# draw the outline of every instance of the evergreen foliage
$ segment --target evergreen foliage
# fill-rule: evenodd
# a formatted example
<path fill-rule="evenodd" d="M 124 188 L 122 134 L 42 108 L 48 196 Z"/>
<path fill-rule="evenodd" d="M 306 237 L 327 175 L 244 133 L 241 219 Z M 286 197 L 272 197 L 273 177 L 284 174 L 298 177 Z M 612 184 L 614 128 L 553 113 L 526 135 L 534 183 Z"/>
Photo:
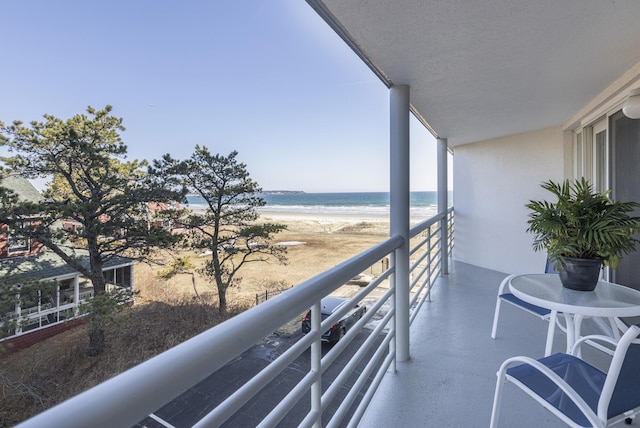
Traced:
<path fill-rule="evenodd" d="M 281 263 L 286 263 L 286 248 L 271 244 L 272 236 L 285 229 L 284 225 L 258 221 L 259 215 L 256 209 L 267 203 L 257 194 L 262 191 L 257 182 L 251 179 L 245 164 L 237 161 L 237 151 L 231 152 L 228 156 L 212 155 L 206 147 L 196 146 L 195 151 L 190 158 L 182 161 L 174 160 L 167 154 L 160 160 L 155 161 L 150 171 L 159 176 L 166 182 L 172 181 L 176 187 L 186 187 L 191 192 L 200 196 L 206 201 L 207 209 L 203 212 L 192 212 L 182 220 L 182 225 L 189 231 L 187 245 L 198 252 L 207 251 L 211 254 L 199 272 L 214 281 L 218 290 L 220 312 L 225 313 L 227 306 L 226 291 L 241 280 L 238 273 L 245 263 L 266 262 L 273 259 Z"/>
<path fill-rule="evenodd" d="M 124 130 L 122 119 L 110 115 L 112 107 L 108 105 L 100 111 L 88 106 L 87 114 L 78 114 L 64 121 L 51 115 L 44 115 L 44 122 L 32 121 L 28 127 L 18 120 L 7 126 L 0 121 L 0 143 L 14 155 L 3 159 L 7 167 L 1 173 L 16 173 L 27 178 L 45 178 L 50 180 L 41 202 L 20 201 L 10 189 L 0 187 L 0 222 L 11 226 L 12 233 L 41 243 L 60 257 L 70 266 L 92 281 L 95 297 L 104 294 L 106 282 L 103 273 L 104 263 L 115 257 L 125 257 L 141 260 L 150 257 L 154 248 L 172 246 L 181 238 L 166 227 L 179 213 L 169 205 L 184 198 L 179 189 L 170 192 L 162 181 L 145 173 L 146 161 L 126 160 L 127 148 L 119 134 Z M 89 265 L 82 265 L 73 248 L 85 248 L 89 254 Z M 60 228 L 62 222 L 73 221 L 74 227 Z M 102 321 L 96 320 L 96 327 L 102 332 Z M 150 206 L 164 207 L 153 212 Z M 101 318 L 101 311 L 95 311 L 96 316 Z"/>

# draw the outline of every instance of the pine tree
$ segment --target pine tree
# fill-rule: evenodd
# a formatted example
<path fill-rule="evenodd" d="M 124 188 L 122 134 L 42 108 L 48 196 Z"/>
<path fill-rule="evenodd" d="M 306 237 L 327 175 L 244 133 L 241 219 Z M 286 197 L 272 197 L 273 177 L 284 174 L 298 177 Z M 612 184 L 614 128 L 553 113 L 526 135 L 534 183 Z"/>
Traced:
<path fill-rule="evenodd" d="M 150 205 L 163 207 L 184 197 L 179 189 L 170 192 L 162 181 L 145 173 L 146 161 L 126 160 L 127 148 L 119 134 L 124 130 L 122 119 L 110 115 L 112 107 L 108 105 L 102 110 L 87 109 L 88 115 L 78 114 L 65 121 L 51 115 L 44 115 L 44 122 L 32 121 L 28 127 L 18 120 L 8 127 L 0 122 L 0 143 L 14 155 L 3 160 L 11 171 L 27 178 L 46 178 L 50 180 L 41 202 L 21 202 L 12 197 L 9 189 L 0 190 L 4 203 L 0 209 L 0 221 L 13 227 L 12 232 L 38 241 L 63 259 L 67 264 L 90 280 L 96 297 L 105 294 L 104 264 L 115 257 L 126 257 L 142 260 L 150 256 L 155 248 L 172 246 L 180 238 L 163 225 L 163 221 L 153 221 Z M 90 348 L 92 353 L 101 353 L 104 339 L 101 320 L 96 320 L 94 331 L 90 331 Z M 82 264 L 76 254 L 75 247 L 88 250 L 89 264 Z M 177 211 L 160 209 L 154 215 L 166 218 L 170 222 Z M 77 224 L 76 228 L 60 228 L 60 222 L 71 221 Z M 35 216 L 40 220 L 36 224 L 22 221 Z"/>
<path fill-rule="evenodd" d="M 191 212 L 184 220 L 184 226 L 189 232 L 188 246 L 197 251 L 208 251 L 211 255 L 199 272 L 214 281 L 218 292 L 220 313 L 226 312 L 227 306 L 226 294 L 228 289 L 240 281 L 238 273 L 246 263 L 265 262 L 274 259 L 281 263 L 286 263 L 286 249 L 271 243 L 273 236 L 286 228 L 284 225 L 259 221 L 258 207 L 264 206 L 266 202 L 258 194 L 262 191 L 258 184 L 250 178 L 246 165 L 237 161 L 237 151 L 231 152 L 228 156 L 212 155 L 206 147 L 196 146 L 195 151 L 189 159 L 181 161 L 176 160 L 167 155 L 158 161 L 154 161 L 154 168 L 150 169 L 167 181 L 172 176 L 180 186 L 188 187 L 189 192 L 203 198 L 207 207 L 204 212 Z"/>

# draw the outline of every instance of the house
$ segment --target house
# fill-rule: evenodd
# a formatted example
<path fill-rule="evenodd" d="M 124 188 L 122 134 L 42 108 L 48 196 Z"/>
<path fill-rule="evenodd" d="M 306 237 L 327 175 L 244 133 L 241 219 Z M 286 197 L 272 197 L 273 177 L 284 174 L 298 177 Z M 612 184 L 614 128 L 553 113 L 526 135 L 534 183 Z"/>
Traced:
<path fill-rule="evenodd" d="M 173 234 L 184 233 L 185 229 L 177 224 L 174 220 L 169 220 L 159 217 L 159 214 L 165 211 L 180 210 L 180 202 L 145 202 L 146 214 L 146 219 L 150 227 L 161 227 L 167 230 L 171 230 Z M 62 227 L 66 230 L 74 232 L 81 228 L 82 224 L 78 221 L 74 219 L 69 218 L 62 221 Z"/>
<path fill-rule="evenodd" d="M 0 226 L 0 260 L 12 257 L 35 255 L 44 250 L 40 243 L 30 240 L 13 236 L 8 225 L 4 224 Z M 39 202 L 42 197 L 35 187 L 26 179 L 14 174 L 9 174 L 2 179 L 2 186 L 13 190 L 19 199 L 32 202 Z M 30 221 L 37 222 L 38 218 L 34 218 Z"/>
<path fill-rule="evenodd" d="M 507 338 L 493 341 L 489 336 L 498 283 L 510 272 L 542 272 L 546 255 L 532 251 L 532 238 L 526 231 L 526 202 L 547 197 L 539 185 L 543 181 L 586 176 L 600 189 L 611 189 L 615 199 L 640 201 L 640 120 L 625 115 L 623 108 L 633 90 L 640 87 L 640 1 L 555 0 L 415 1 L 306 0 L 311 6 L 390 90 L 391 238 L 386 242 L 170 350 L 149 361 L 26 422 L 22 428 L 53 421 L 79 427 L 108 416 L 113 425 L 132 426 L 150 413 L 159 419 L 162 406 L 238 356 L 282 325 L 357 274 L 365 266 L 391 253 L 394 278 L 394 317 L 377 353 L 384 360 L 365 393 L 358 390 L 366 380 L 323 384 L 321 374 L 346 344 L 341 343 L 323 355 L 317 342 L 307 334 L 291 351 L 307 352 L 313 367 L 273 412 L 260 418 L 265 427 L 277 425 L 295 398 L 311 396 L 303 426 L 324 426 L 331 415 L 322 415 L 327 403 L 342 388 L 363 396 L 360 405 L 350 413 L 341 405 L 336 414 L 349 420 L 349 426 L 488 426 L 498 364 L 511 355 L 541 353 L 545 329 L 521 317 L 510 318 Z M 443 245 L 427 254 L 439 253 L 437 279 L 424 280 L 436 294 L 428 303 L 413 301 L 412 257 L 408 247 L 412 235 L 408 223 L 410 113 L 438 139 L 439 213 L 430 224 L 439 226 Z M 278 377 L 276 360 L 227 402 L 201 417 L 200 426 L 214 426 L 227 420 L 246 403 L 240 396 L 256 397 L 266 380 Z M 513 394 L 511 405 L 517 416 L 504 426 L 560 426 L 543 411 L 532 411 Z M 640 289 L 640 254 L 626 256 L 619 270 L 605 273 L 611 280 Z M 453 155 L 454 222 L 447 223 L 446 153 Z M 455 248 L 449 255 L 447 241 L 452 225 L 455 229 Z M 102 413 L 92 417 L 90 404 L 100 400 Z M 353 373 L 352 357 L 341 373 L 345 378 Z M 128 398 L 154 395 L 154 401 Z M 127 390 L 131 394 L 121 399 L 116 392 Z M 350 404 L 351 395 L 341 403 Z"/>
<path fill-rule="evenodd" d="M 93 288 L 89 280 L 69 266 L 63 259 L 34 240 L 17 239 L 12 238 L 10 228 L 6 225 L 0 225 L 0 273 L 2 292 L 5 296 L 20 296 L 14 292 L 20 284 L 39 282 L 54 284 L 44 292 L 32 293 L 19 299 L 0 299 L 0 341 L 8 340 L 14 343 L 32 343 L 55 334 L 68 326 L 63 324 L 82 315 L 82 303 L 93 296 Z M 103 270 L 108 290 L 123 287 L 133 289 L 133 259 L 121 257 L 114 257 L 104 263 Z M 40 201 L 41 195 L 26 178 L 15 175 L 9 175 L 2 180 L 2 186 L 12 189 L 20 199 L 35 202 Z M 67 252 L 80 259 L 84 265 L 89 266 L 89 259 L 87 250 L 68 248 Z M 30 220 L 36 223 L 39 218 L 35 217 Z M 16 342 L 17 336 L 23 336 L 20 340 Z M 28 339 L 24 335 L 30 333 Z"/>
<path fill-rule="evenodd" d="M 172 234 L 180 234 L 185 232 L 186 230 L 183 226 L 179 225 L 175 220 L 169 220 L 158 216 L 164 211 L 176 211 L 180 210 L 180 203 L 176 201 L 171 202 L 147 202 L 146 205 L 148 222 L 151 227 L 161 227 L 172 232 Z"/>

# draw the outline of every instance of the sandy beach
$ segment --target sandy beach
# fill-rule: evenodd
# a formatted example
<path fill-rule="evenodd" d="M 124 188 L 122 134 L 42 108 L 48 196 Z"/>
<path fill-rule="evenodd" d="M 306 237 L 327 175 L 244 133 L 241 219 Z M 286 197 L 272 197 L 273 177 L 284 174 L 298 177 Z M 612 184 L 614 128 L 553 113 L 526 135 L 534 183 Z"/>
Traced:
<path fill-rule="evenodd" d="M 266 263 L 250 263 L 245 265 L 240 272 L 241 280 L 240 285 L 228 290 L 227 297 L 230 304 L 255 302 L 256 294 L 262 295 L 266 292 L 290 287 L 298 284 L 344 261 L 385 240 L 389 235 L 389 223 L 386 217 L 354 215 L 330 215 L 283 212 L 273 212 L 261 209 L 261 221 L 280 223 L 287 226 L 286 230 L 276 235 L 274 242 L 287 248 L 287 265 L 281 265 L 274 261 Z M 156 266 L 139 265 L 136 269 L 137 286 L 143 299 L 154 299 L 148 292 L 145 296 L 147 278 L 154 277 L 156 272 L 163 268 Z M 167 281 L 165 285 L 175 291 L 179 290 L 187 296 L 195 295 L 190 275 L 179 275 Z M 198 293 L 215 293 L 215 286 L 206 279 L 196 275 L 196 286 Z M 205 259 L 191 250 L 172 254 L 188 257 L 194 265 L 199 266 Z M 350 290 L 341 290 L 346 294 Z"/>

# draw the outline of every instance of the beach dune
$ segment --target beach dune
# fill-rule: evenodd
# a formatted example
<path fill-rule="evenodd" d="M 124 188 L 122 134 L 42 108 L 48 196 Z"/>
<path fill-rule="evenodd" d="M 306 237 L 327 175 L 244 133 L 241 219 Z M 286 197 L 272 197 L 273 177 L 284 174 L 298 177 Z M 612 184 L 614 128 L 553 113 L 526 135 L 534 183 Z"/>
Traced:
<path fill-rule="evenodd" d="M 294 286 L 384 241 L 389 235 L 389 223 L 387 218 L 382 217 L 355 215 L 327 215 L 317 214 L 272 212 L 261 210 L 260 221 L 279 223 L 286 225 L 286 229 L 275 236 L 273 243 L 287 247 L 287 264 L 283 265 L 274 260 L 268 262 L 248 263 L 238 272 L 241 279 L 238 285 L 228 290 L 227 298 L 230 303 L 248 303 L 255 302 L 256 294 L 263 295 L 268 291 Z M 195 295 L 190 275 L 179 275 L 170 279 L 167 285 L 184 293 L 188 296 Z M 205 278 L 196 274 L 196 285 L 198 293 L 211 292 L 215 293 L 215 285 Z M 199 266 L 205 261 L 201 253 L 186 250 L 177 255 L 184 257 L 188 257 L 194 265 Z M 140 265 L 139 269 L 143 271 L 138 277 L 154 274 L 163 268 Z"/>

